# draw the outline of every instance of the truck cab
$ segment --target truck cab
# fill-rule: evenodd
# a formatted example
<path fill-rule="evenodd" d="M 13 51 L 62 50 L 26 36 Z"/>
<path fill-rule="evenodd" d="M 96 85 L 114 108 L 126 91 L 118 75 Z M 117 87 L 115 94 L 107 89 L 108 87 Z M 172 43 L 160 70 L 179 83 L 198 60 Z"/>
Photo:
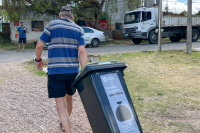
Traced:
<path fill-rule="evenodd" d="M 157 10 L 154 9 L 156 8 L 148 8 L 142 7 L 144 8 L 135 9 L 137 10 L 131 11 L 126 13 L 124 19 L 124 24 L 123 28 L 124 38 L 128 39 L 132 39 L 133 43 L 138 44 L 139 44 L 143 41 L 141 40 L 147 40 L 147 34 L 149 30 L 155 28 L 157 24 L 156 25 L 156 20 L 158 16 L 158 14 Z"/>
<path fill-rule="evenodd" d="M 158 28 L 158 7 L 154 7 L 150 8 L 142 7 L 126 13 L 124 17 L 124 19 L 123 34 L 125 39 L 132 39 L 133 43 L 137 44 L 141 44 L 142 40 L 147 40 L 151 44 L 156 44 L 158 41 L 158 33 L 156 32 Z M 179 42 L 182 38 L 186 38 L 187 28 L 187 17 L 185 16 L 172 16 L 166 15 L 168 16 L 163 16 L 162 29 L 162 37 L 164 38 L 169 37 L 169 39 L 173 42 Z M 194 42 L 198 40 L 200 35 L 200 17 L 198 16 L 193 16 L 192 19 L 192 41 Z"/>

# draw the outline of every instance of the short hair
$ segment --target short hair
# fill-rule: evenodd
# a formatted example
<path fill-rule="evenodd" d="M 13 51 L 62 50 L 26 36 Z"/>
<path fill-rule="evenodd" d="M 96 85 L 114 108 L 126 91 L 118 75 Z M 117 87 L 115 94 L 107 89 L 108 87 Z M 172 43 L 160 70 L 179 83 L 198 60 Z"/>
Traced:
<path fill-rule="evenodd" d="M 65 12 L 63 11 L 71 12 L 73 15 L 73 9 L 71 7 L 67 6 L 62 6 L 60 12 Z"/>
<path fill-rule="evenodd" d="M 59 13 L 61 17 L 65 17 L 69 19 L 73 19 L 74 16 L 73 15 L 71 12 L 64 11 Z"/>

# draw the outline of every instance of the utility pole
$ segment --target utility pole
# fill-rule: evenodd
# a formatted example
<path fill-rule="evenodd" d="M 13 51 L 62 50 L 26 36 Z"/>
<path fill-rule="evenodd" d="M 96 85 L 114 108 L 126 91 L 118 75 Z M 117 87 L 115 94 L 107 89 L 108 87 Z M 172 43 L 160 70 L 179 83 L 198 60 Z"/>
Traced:
<path fill-rule="evenodd" d="M 188 4 L 187 19 L 187 39 L 186 52 L 187 54 L 191 54 L 192 52 L 192 0 L 188 0 Z"/>
<path fill-rule="evenodd" d="M 160 0 L 159 5 L 158 13 L 159 15 L 159 23 L 158 36 L 158 51 L 161 52 L 162 36 L 162 30 L 161 32 L 162 28 L 162 19 L 163 15 L 162 10 L 162 0 Z"/>

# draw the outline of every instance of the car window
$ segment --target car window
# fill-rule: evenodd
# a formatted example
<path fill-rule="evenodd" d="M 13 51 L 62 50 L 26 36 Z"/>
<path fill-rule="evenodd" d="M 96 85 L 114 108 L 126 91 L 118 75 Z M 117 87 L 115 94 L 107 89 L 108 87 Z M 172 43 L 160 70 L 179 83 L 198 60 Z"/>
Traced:
<path fill-rule="evenodd" d="M 89 33 L 93 33 L 95 32 L 91 29 L 89 29 Z"/>
<path fill-rule="evenodd" d="M 94 33 L 94 31 L 88 28 L 83 28 L 84 32 L 87 33 Z"/>
<path fill-rule="evenodd" d="M 83 28 L 84 32 L 87 33 L 87 28 Z"/>

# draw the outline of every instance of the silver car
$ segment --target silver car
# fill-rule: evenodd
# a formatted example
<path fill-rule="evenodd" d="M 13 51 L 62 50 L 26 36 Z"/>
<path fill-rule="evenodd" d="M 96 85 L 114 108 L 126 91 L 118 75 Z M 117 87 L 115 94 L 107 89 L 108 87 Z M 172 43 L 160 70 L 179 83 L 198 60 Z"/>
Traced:
<path fill-rule="evenodd" d="M 91 45 L 93 47 L 98 47 L 100 43 L 106 42 L 105 41 L 105 36 L 104 32 L 100 31 L 97 30 L 90 27 L 82 27 L 85 33 L 85 39 L 86 47 L 89 47 Z"/>

